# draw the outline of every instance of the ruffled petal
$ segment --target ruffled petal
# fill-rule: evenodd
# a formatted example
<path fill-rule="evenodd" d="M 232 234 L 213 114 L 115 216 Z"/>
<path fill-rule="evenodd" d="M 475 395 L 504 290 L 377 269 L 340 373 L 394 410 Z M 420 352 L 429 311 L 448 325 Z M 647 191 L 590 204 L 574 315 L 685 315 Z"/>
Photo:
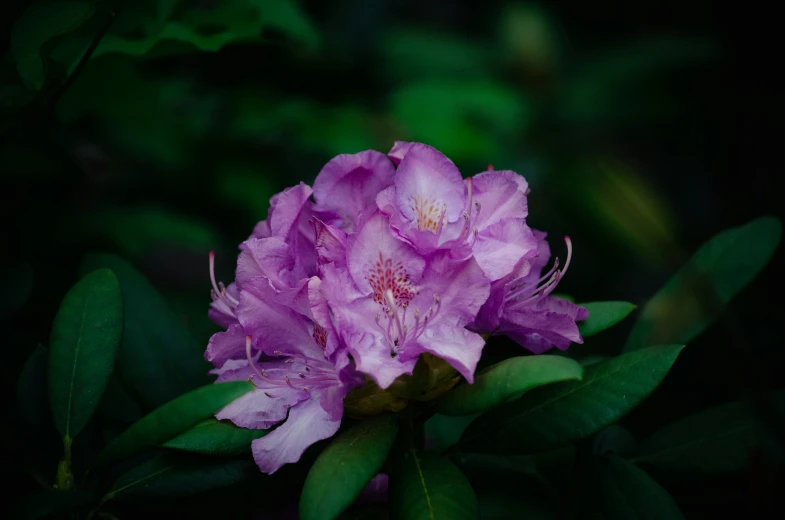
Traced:
<path fill-rule="evenodd" d="M 272 474 L 285 464 L 297 462 L 308 447 L 319 441 L 330 437 L 338 431 L 340 424 L 340 419 L 336 420 L 322 405 L 318 396 L 312 395 L 310 399 L 300 403 L 290 409 L 288 417 L 284 423 L 265 436 L 252 442 L 252 450 L 255 462 L 262 472 Z"/>
<path fill-rule="evenodd" d="M 393 184 L 395 170 L 392 163 L 384 154 L 371 150 L 358 153 L 339 155 L 328 162 L 323 168 L 314 182 L 314 196 L 319 210 L 332 212 L 340 216 L 342 223 L 341 228 L 348 232 L 355 230 L 359 213 L 374 203 L 377 193 Z"/>
<path fill-rule="evenodd" d="M 235 358 L 245 358 L 245 353 L 246 335 L 242 326 L 238 324 L 234 324 L 229 327 L 227 331 L 214 334 L 210 339 L 204 355 L 205 359 L 217 367 L 221 367 L 230 359 Z"/>
<path fill-rule="evenodd" d="M 475 258 L 485 274 L 492 281 L 499 280 L 512 272 L 518 263 L 525 257 L 534 259 L 538 253 L 538 242 L 529 228 L 522 219 L 512 219 L 508 218 L 494 223 L 479 233 L 472 250 Z"/>

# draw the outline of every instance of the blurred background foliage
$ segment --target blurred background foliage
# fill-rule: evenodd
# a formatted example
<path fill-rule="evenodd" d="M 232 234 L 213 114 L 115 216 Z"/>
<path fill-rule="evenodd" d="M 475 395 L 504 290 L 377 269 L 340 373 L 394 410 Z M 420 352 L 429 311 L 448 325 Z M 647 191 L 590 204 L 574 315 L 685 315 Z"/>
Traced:
<path fill-rule="evenodd" d="M 467 176 L 489 168 L 512 169 L 525 176 L 531 185 L 530 226 L 549 231 L 557 255 L 561 236 L 569 233 L 575 246 L 574 264 L 560 290 L 580 301 L 621 299 L 641 304 L 712 234 L 764 214 L 782 214 L 779 185 L 781 100 L 772 83 L 773 20 L 749 6 L 721 7 L 710 1 L 632 4 L 605 0 L 596 2 L 325 0 L 6 0 L 0 8 L 4 52 L 0 66 L 0 167 L 7 252 L 3 255 L 2 314 L 6 353 L 2 368 L 3 395 L 11 396 L 24 362 L 38 344 L 46 344 L 52 317 L 86 254 L 97 249 L 117 253 L 134 263 L 157 287 L 202 348 L 215 328 L 206 318 L 209 290 L 207 251 L 217 250 L 220 279 L 231 280 L 237 245 L 266 214 L 270 195 L 301 180 L 310 183 L 331 156 L 368 149 L 389 150 L 394 140 L 420 140 L 441 149 Z M 777 386 L 785 365 L 777 319 L 785 309 L 771 289 L 783 270 L 781 250 L 764 272 L 730 307 L 718 324 L 693 341 L 652 401 L 629 417 L 625 424 L 636 437 L 695 410 Z M 768 507 L 746 492 L 755 479 L 736 476 L 669 487 L 686 514 Z M 633 321 L 573 348 L 585 355 L 613 354 Z M 748 21 L 755 32 L 740 34 Z M 15 450 L 10 438 L 3 450 Z"/>

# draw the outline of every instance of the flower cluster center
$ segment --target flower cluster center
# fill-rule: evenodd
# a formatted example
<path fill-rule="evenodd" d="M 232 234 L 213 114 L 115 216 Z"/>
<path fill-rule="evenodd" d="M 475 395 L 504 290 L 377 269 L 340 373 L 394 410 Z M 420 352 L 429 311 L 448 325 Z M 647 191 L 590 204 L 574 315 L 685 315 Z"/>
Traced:
<path fill-rule="evenodd" d="M 424 198 L 419 195 L 410 199 L 415 210 L 417 227 L 420 231 L 427 230 L 437 234 L 447 208 L 444 203 L 434 199 Z"/>

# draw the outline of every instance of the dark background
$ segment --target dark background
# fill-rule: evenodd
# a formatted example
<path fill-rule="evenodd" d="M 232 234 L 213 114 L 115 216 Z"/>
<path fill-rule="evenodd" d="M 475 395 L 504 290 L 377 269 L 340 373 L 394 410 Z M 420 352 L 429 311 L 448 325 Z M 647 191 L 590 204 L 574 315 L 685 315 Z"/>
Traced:
<path fill-rule="evenodd" d="M 207 251 L 218 251 L 220 278 L 230 282 L 237 245 L 265 215 L 270 195 L 301 180 L 310 183 L 331 156 L 372 148 L 386 152 L 395 140 L 420 140 L 441 149 L 469 176 L 488 166 L 520 172 L 531 184 L 529 225 L 549 232 L 554 252 L 562 255 L 559 237 L 569 233 L 575 246 L 574 266 L 558 290 L 580 301 L 625 300 L 642 305 L 705 240 L 722 230 L 762 215 L 782 215 L 782 115 L 778 20 L 765 3 L 558 1 L 537 4 L 522 2 L 344 0 L 302 2 L 307 29 L 293 29 L 289 19 L 259 26 L 263 39 L 230 42 L 215 53 L 165 41 L 139 57 L 116 51 L 93 57 L 63 92 L 69 53 L 61 63 L 50 56 L 73 35 L 59 35 L 41 48 L 47 67 L 46 85 L 23 106 L 3 101 L 0 167 L 6 252 L 3 256 L 4 358 L 0 380 L 7 410 L 11 408 L 16 380 L 27 356 L 38 343 L 47 344 L 51 321 L 86 252 L 99 249 L 120 253 L 135 263 L 167 297 L 183 319 L 205 343 L 214 328 L 206 319 L 209 291 Z M 640 438 L 660 425 L 704 407 L 781 386 L 785 360 L 780 331 L 783 308 L 777 289 L 783 273 L 781 249 L 760 276 L 731 304 L 723 319 L 689 345 L 660 389 L 624 422 Z M 721 511 L 743 513 L 775 506 L 771 486 L 755 496 L 754 480 L 741 476 L 674 484 L 659 476 L 690 519 Z M 131 40 L 150 36 L 157 1 L 135 2 L 99 2 L 94 17 L 73 32 L 88 43 L 100 32 L 109 11 L 120 6 L 111 30 Z M 574 349 L 616 354 L 632 324 L 632 319 Z M 0 7 L 3 44 L 10 48 L 12 25 L 28 2 L 13 1 Z M 172 20 L 216 6 L 216 1 L 173 2 Z M 2 70 L 3 85 L 22 85 L 11 56 L 6 54 Z M 226 30 L 204 24 L 204 35 Z"/>

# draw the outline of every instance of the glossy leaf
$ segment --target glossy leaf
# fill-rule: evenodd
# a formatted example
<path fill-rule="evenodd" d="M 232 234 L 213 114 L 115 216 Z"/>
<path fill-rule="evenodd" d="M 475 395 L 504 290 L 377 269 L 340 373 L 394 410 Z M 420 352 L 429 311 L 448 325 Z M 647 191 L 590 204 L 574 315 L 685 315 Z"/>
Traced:
<path fill-rule="evenodd" d="M 663 519 L 676 520 L 684 518 L 676 503 L 669 493 L 647 474 L 633 464 L 620 458 L 609 456 L 596 456 L 590 462 L 581 491 L 583 498 L 578 504 L 580 518 L 600 518 L 608 520 L 627 520 L 632 518 L 642 520 L 659 520 Z"/>
<path fill-rule="evenodd" d="M 151 410 L 197 387 L 209 383 L 207 374 L 211 366 L 203 359 L 203 345 L 194 340 L 164 300 L 143 275 L 124 259 L 110 254 L 89 254 L 82 267 L 84 271 L 108 266 L 117 275 L 123 292 L 125 315 L 124 332 L 117 362 L 117 371 L 127 389 L 136 397 L 146 410 Z"/>
<path fill-rule="evenodd" d="M 508 359 L 486 369 L 477 375 L 473 384 L 464 384 L 455 388 L 436 403 L 436 412 L 446 416 L 467 415 L 484 411 L 515 398 L 536 387 L 560 381 L 579 379 L 583 376 L 583 369 L 579 363 L 564 356 L 540 355 L 538 356 L 524 356 Z"/>
<path fill-rule="evenodd" d="M 49 395 L 55 425 L 67 444 L 81 431 L 96 410 L 112 373 L 122 334 L 123 320 L 123 302 L 118 279 L 110 269 L 100 269 L 83 277 L 65 296 L 53 323 L 48 361 L 48 377 Z"/>
<path fill-rule="evenodd" d="M 96 464 L 100 466 L 115 460 L 126 458 L 162 444 L 176 437 L 201 422 L 211 417 L 218 411 L 236 399 L 255 388 L 249 381 L 233 381 L 205 386 L 192 391 L 158 408 L 135 423 L 111 442 L 101 453 Z"/>
<path fill-rule="evenodd" d="M 320 455 L 308 473 L 301 495 L 299 508 L 300 516 L 303 520 L 326 520 L 336 518 L 351 505 L 363 489 L 380 470 L 396 437 L 399 422 L 395 416 L 386 415 L 360 422 L 334 439 L 331 443 Z"/>
<path fill-rule="evenodd" d="M 221 421 L 211 418 L 196 425 L 174 438 L 164 443 L 162 447 L 209 455 L 237 455 L 250 454 L 252 440 L 265 436 L 268 430 L 260 430 L 241 428 L 228 421 Z"/>
<path fill-rule="evenodd" d="M 605 301 L 579 304 L 589 310 L 589 318 L 583 321 L 578 323 L 579 331 L 584 338 L 594 335 L 607 329 L 618 323 L 628 316 L 636 307 L 634 304 L 621 301 Z"/>
<path fill-rule="evenodd" d="M 259 471 L 250 459 L 222 459 L 194 457 L 186 457 L 174 455 L 162 455 L 149 460 L 137 466 L 120 476 L 107 495 L 105 499 L 134 499 L 140 497 L 167 497 L 191 495 L 230 485 L 245 480 Z"/>
<path fill-rule="evenodd" d="M 625 350 L 630 351 L 652 344 L 669 343 L 687 343 L 697 336 L 721 315 L 726 304 L 756 277 L 768 262 L 779 244 L 781 236 L 781 222 L 774 217 L 762 217 L 742 226 L 729 229 L 718 234 L 702 246 L 693 256 L 652 298 L 642 310 L 625 346 Z"/>
<path fill-rule="evenodd" d="M 772 424 L 781 419 L 785 410 L 785 391 L 779 391 L 760 401 L 738 401 L 714 407 L 686 417 L 663 427 L 641 443 L 635 461 L 660 468 L 669 473 L 679 473 L 687 476 L 704 474 L 739 471 L 747 468 L 755 449 L 767 449 L 776 439 Z M 773 458 L 782 459 L 782 452 L 773 454 Z"/>
<path fill-rule="evenodd" d="M 394 468 L 390 477 L 389 502 L 393 519 L 418 520 L 466 520 L 478 518 L 478 506 L 475 494 L 468 480 L 452 462 L 435 454 L 419 452 L 415 450 L 408 450 Z"/>
<path fill-rule="evenodd" d="M 503 405 L 481 415 L 466 429 L 458 445 L 464 451 L 510 454 L 525 454 L 543 452 L 584 438 L 615 422 L 636 406 L 658 386 L 669 370 L 683 346 L 682 345 L 651 347 L 623 355 L 586 367 L 582 380 L 555 384 L 533 390 L 517 400 Z"/>
<path fill-rule="evenodd" d="M 32 3 L 16 22 L 12 30 L 10 42 L 11 54 L 16 64 L 19 75 L 29 87 L 39 91 L 44 85 L 46 79 L 45 66 L 41 54 L 41 47 L 55 37 L 73 30 L 82 25 L 93 13 L 93 3 L 88 1 L 62 1 L 51 3 L 37 1 Z"/>

